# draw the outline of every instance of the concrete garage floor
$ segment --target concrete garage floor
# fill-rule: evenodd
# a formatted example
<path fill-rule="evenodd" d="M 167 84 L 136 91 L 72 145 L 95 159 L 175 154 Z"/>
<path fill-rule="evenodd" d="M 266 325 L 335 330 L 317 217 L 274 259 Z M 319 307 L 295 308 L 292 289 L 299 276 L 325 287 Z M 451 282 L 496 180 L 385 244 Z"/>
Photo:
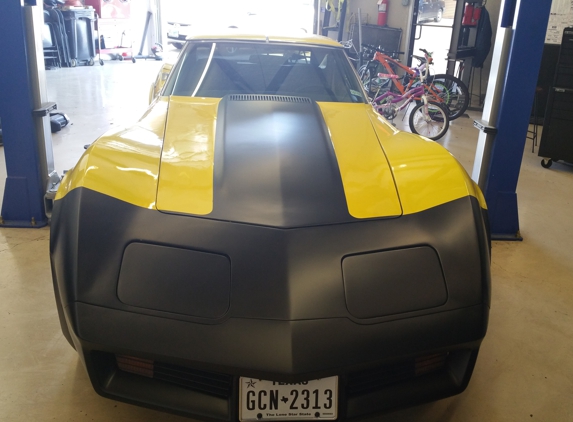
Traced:
<path fill-rule="evenodd" d="M 387 422 L 418 421 L 573 421 L 573 240 L 573 166 L 557 163 L 549 170 L 543 168 L 528 139 L 523 156 L 522 172 L 518 188 L 522 242 L 494 242 L 492 263 L 493 293 L 489 331 L 484 341 L 470 385 L 463 394 L 445 400 L 401 410 L 366 420 Z M 189 421 L 182 418 L 101 398 L 94 391 L 76 354 L 61 334 L 54 301 L 48 255 L 49 229 L 0 229 L 0 421 L 99 421 L 104 422 Z M 140 61 L 135 64 L 128 62 L 106 62 L 105 66 L 53 70 L 47 72 L 50 96 L 71 117 L 73 124 L 52 137 L 58 173 L 73 166 L 83 151 L 83 146 L 114 125 L 135 120 L 146 108 L 149 85 L 161 63 Z M 478 133 L 473 127 L 471 118 L 462 118 L 453 123 L 447 136 L 441 142 L 471 171 Z M 0 162 L 0 175 L 3 189 L 5 172 L 3 158 Z"/>

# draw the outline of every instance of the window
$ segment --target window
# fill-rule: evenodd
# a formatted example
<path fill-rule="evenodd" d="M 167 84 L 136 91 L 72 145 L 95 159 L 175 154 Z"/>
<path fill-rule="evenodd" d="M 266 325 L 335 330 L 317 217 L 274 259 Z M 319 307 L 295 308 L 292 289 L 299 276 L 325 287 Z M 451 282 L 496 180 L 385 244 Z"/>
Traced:
<path fill-rule="evenodd" d="M 196 42 L 187 44 L 166 90 L 166 95 L 211 97 L 220 98 L 229 94 L 270 94 L 309 97 L 316 101 L 339 102 L 365 102 L 360 84 L 342 49 L 323 47 L 314 47 L 280 44 L 237 42 L 220 42 L 214 43 Z"/>

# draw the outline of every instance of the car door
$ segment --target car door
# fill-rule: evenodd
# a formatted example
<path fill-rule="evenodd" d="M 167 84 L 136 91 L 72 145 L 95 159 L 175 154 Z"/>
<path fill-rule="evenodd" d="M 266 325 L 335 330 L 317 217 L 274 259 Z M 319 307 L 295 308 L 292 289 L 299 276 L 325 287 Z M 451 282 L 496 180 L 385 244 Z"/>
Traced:
<path fill-rule="evenodd" d="M 429 0 L 429 7 L 427 19 L 434 19 L 437 15 L 439 7 L 439 3 L 438 0 Z"/>
<path fill-rule="evenodd" d="M 419 0 L 418 17 L 418 21 L 423 20 L 425 20 L 431 17 L 431 9 L 432 5 L 430 0 Z"/>

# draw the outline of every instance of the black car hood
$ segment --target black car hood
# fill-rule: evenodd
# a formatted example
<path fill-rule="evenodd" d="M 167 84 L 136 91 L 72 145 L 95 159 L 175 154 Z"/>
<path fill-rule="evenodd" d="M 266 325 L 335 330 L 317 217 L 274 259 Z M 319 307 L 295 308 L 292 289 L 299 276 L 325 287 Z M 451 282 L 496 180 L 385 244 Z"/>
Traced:
<path fill-rule="evenodd" d="M 328 127 L 318 104 L 308 98 L 267 95 L 228 95 L 218 103 L 174 105 L 172 99 L 167 120 L 165 144 L 162 155 L 156 207 L 162 211 L 203 216 L 216 219 L 277 227 L 297 227 L 352 222 L 357 220 L 350 213 L 337 157 Z M 387 162 L 382 154 L 382 164 L 389 175 L 390 199 L 395 204 L 393 216 L 401 214 L 398 198 Z M 372 141 L 381 152 L 375 132 L 367 120 L 366 126 Z"/>

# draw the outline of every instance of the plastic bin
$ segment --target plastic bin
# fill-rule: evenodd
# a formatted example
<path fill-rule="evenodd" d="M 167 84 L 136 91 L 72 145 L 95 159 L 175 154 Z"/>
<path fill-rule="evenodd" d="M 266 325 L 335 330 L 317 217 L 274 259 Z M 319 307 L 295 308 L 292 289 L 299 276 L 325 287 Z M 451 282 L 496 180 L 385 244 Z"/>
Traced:
<path fill-rule="evenodd" d="M 94 65 L 95 50 L 94 35 L 94 27 L 95 15 L 93 9 L 85 9 L 68 10 L 63 12 L 65 23 L 66 33 L 68 38 L 68 42 L 70 55 L 70 63 L 72 67 L 81 64 Z"/>

